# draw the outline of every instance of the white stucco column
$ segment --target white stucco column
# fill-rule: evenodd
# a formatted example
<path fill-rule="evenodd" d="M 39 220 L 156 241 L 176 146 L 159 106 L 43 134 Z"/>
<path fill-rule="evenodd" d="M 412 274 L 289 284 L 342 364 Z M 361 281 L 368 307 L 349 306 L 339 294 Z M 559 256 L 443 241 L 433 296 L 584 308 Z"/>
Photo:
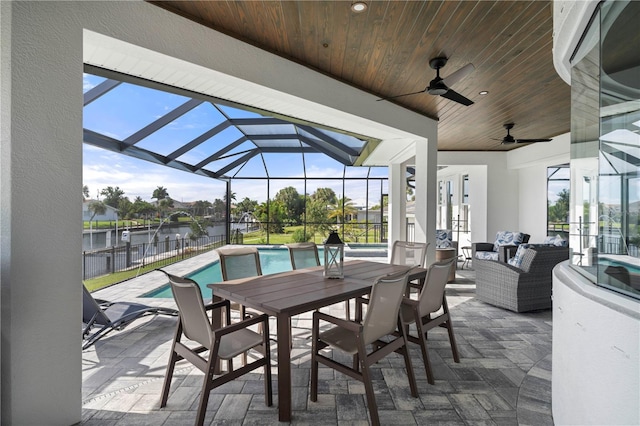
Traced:
<path fill-rule="evenodd" d="M 437 196 L 437 129 L 433 128 L 432 135 L 427 141 L 421 141 L 416 143 L 415 152 L 415 166 L 416 170 L 415 181 L 415 240 L 418 242 L 426 242 L 430 243 L 427 254 L 427 264 L 432 263 L 435 259 L 435 239 Z"/>
<path fill-rule="evenodd" d="M 391 249 L 393 242 L 397 240 L 406 240 L 406 165 L 403 163 L 394 163 L 389 166 L 389 183 L 388 228 L 388 237 L 389 249 Z M 389 251 L 389 257 L 391 254 L 391 250 Z"/>
<path fill-rule="evenodd" d="M 4 2 L 0 3 L 1 23 L 2 102 L 0 106 L 2 119 L 0 216 L 1 244 L 1 325 L 2 332 L 1 371 L 2 425 L 69 425 L 81 421 L 81 270 L 82 115 L 82 29 L 65 19 L 67 8 L 56 2 Z"/>

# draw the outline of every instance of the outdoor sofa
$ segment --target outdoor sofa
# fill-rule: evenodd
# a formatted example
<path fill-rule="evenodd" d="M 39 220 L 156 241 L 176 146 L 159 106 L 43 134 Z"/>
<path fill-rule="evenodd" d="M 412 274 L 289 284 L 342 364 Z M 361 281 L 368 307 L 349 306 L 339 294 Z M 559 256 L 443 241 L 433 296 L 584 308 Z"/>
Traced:
<path fill-rule="evenodd" d="M 516 312 L 524 312 L 551 308 L 552 270 L 560 262 L 569 259 L 569 248 L 554 246 L 538 246 L 523 244 L 519 248 L 514 258 L 506 262 L 492 260 L 474 259 L 474 268 L 476 272 L 476 297 L 481 301 Z"/>
<path fill-rule="evenodd" d="M 472 258 L 474 262 L 476 259 L 489 260 L 497 260 L 503 262 L 505 262 L 514 255 L 515 251 L 520 244 L 529 242 L 530 235 L 525 233 L 508 231 L 498 231 L 494 242 L 478 242 L 472 243 Z"/>

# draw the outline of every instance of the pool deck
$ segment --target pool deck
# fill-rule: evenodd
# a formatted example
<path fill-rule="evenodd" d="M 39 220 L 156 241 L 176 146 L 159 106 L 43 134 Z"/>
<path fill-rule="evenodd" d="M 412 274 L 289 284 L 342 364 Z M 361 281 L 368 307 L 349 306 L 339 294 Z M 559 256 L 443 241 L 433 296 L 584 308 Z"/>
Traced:
<path fill-rule="evenodd" d="M 382 424 L 511 425 L 553 425 L 551 410 L 551 347 L 552 325 L 551 311 L 518 314 L 488 305 L 475 299 L 475 272 L 471 269 L 456 271 L 456 280 L 447 286 L 447 295 L 461 358 L 461 363 L 454 363 L 445 330 L 438 328 L 429 332 L 430 355 L 436 381 L 435 386 L 427 383 L 419 347 L 411 343 L 410 352 L 418 385 L 419 398 L 412 398 L 409 394 L 401 356 L 394 354 L 376 364 L 373 380 Z M 159 408 L 159 399 L 176 319 L 158 316 L 143 318 L 121 331 L 114 332 L 83 352 L 83 425 L 173 425 L 192 424 L 195 417 L 203 374 L 187 363 L 178 364 L 167 408 Z M 363 384 L 321 366 L 318 402 L 309 401 L 310 348 L 309 331 L 312 317 L 310 313 L 294 318 L 293 378 L 293 425 L 368 425 Z M 277 394 L 272 407 L 265 407 L 261 373 L 250 373 L 213 391 L 209 403 L 205 425 L 280 425 L 277 419 Z M 93 296 L 109 300 L 133 301 L 162 306 L 176 307 L 172 299 L 138 298 L 143 294 L 167 283 L 161 272 L 151 272 L 126 282 L 95 292 Z M 216 260 L 215 251 L 166 267 L 168 271 L 182 276 Z M 332 315 L 343 316 L 344 303 L 327 308 Z M 274 366 L 273 389 L 277 389 L 276 349 L 273 343 Z M 366 257 L 367 260 L 386 262 L 386 257 Z"/>

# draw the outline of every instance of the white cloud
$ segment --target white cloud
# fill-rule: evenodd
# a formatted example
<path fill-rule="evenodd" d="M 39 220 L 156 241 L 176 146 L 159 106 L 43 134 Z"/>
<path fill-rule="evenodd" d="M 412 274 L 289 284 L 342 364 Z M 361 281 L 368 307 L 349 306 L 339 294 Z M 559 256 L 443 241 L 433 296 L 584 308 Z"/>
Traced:
<path fill-rule="evenodd" d="M 83 76 L 83 91 L 87 91 L 90 90 L 96 86 L 96 85 L 90 82 L 85 73 Z"/>
<path fill-rule="evenodd" d="M 151 195 L 158 186 L 164 186 L 168 191 L 171 197 L 180 201 L 188 201 L 205 200 L 212 201 L 216 198 L 223 198 L 225 183 L 217 180 L 184 172 L 163 166 L 150 163 L 100 149 L 84 144 L 83 185 L 88 185 L 91 197 L 95 197 L 97 192 L 109 186 L 118 187 L 124 191 L 126 196 L 132 201 L 138 196 L 147 201 L 151 201 Z"/>

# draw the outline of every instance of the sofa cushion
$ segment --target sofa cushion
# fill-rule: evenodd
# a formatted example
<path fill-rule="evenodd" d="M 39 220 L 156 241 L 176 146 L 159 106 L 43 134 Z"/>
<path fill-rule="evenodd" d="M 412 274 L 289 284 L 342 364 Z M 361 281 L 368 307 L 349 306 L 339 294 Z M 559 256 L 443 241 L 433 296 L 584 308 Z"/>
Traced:
<path fill-rule="evenodd" d="M 476 259 L 487 260 L 491 260 L 498 261 L 499 259 L 498 260 L 499 253 L 497 252 L 481 251 L 477 251 L 475 255 Z"/>
<path fill-rule="evenodd" d="M 500 246 L 507 245 L 518 245 L 522 243 L 524 239 L 524 234 L 520 232 L 500 231 L 496 234 L 496 238 L 494 244 L 494 249 L 493 247 L 494 252 L 498 252 Z"/>
<path fill-rule="evenodd" d="M 532 245 L 528 244 L 520 244 L 514 256 L 508 260 L 508 263 L 513 266 L 520 269 L 521 267 L 524 256 L 524 254 L 528 248 L 532 247 Z"/>
<path fill-rule="evenodd" d="M 543 244 L 556 246 L 561 247 L 567 247 L 568 245 L 568 241 L 564 239 L 561 235 L 558 235 L 554 236 L 549 236 L 544 239 Z"/>
<path fill-rule="evenodd" d="M 448 248 L 452 247 L 452 230 L 436 230 L 436 249 Z"/>

